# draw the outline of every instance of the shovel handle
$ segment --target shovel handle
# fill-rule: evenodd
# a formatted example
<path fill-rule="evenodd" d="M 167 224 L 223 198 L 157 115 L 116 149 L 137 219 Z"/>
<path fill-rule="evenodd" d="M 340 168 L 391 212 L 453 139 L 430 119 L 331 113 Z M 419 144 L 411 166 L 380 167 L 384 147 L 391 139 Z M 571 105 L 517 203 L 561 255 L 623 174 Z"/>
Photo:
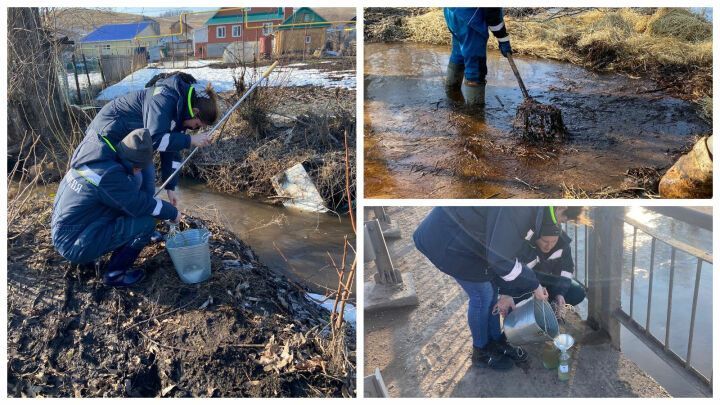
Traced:
<path fill-rule="evenodd" d="M 272 65 L 270 65 L 268 69 L 263 73 L 262 77 L 263 79 L 268 77 L 270 73 L 274 70 L 274 68 L 278 65 L 279 61 L 275 61 Z"/>
<path fill-rule="evenodd" d="M 527 99 L 531 98 L 530 97 L 522 79 L 516 66 L 511 54 L 507 54 L 507 58 L 510 64 L 512 70 L 517 80 L 522 92 L 524 97 Z"/>

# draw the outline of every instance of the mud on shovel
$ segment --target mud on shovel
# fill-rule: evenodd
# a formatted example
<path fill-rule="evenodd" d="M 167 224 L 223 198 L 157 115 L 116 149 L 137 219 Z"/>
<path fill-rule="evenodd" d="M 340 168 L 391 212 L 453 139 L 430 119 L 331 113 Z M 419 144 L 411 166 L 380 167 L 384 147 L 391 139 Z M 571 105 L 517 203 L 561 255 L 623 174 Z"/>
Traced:
<path fill-rule="evenodd" d="M 513 132 L 521 134 L 522 138 L 528 141 L 540 143 L 564 138 L 567 132 L 567 130 L 563 122 L 560 110 L 556 106 L 542 104 L 534 100 L 529 94 L 519 73 L 511 54 L 507 54 L 507 58 L 510 64 L 512 70 L 517 80 L 524 97 L 523 103 L 518 107 L 513 125 Z"/>
<path fill-rule="evenodd" d="M 229 117 L 242 103 L 263 81 L 267 79 L 269 75 L 280 62 L 276 61 L 263 73 L 261 78 L 249 88 L 237 102 L 229 109 L 226 112 L 208 132 L 210 134 L 214 133 L 224 121 L 226 121 Z M 196 146 L 186 158 L 181 163 L 176 169 L 165 181 L 156 192 L 154 195 L 156 197 L 175 176 L 180 172 L 182 168 L 198 150 L 200 146 Z"/>

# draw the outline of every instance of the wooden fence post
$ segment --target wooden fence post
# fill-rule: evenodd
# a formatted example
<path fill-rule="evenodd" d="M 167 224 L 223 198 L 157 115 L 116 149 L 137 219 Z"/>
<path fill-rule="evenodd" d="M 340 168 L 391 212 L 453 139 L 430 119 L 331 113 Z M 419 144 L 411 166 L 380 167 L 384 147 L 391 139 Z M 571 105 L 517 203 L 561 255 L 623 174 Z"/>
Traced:
<path fill-rule="evenodd" d="M 76 88 L 78 100 L 78 104 L 82 104 L 82 100 L 79 82 L 75 56 L 73 52 L 72 57 L 72 58 L 71 58 L 73 66 L 75 83 L 76 83 Z"/>

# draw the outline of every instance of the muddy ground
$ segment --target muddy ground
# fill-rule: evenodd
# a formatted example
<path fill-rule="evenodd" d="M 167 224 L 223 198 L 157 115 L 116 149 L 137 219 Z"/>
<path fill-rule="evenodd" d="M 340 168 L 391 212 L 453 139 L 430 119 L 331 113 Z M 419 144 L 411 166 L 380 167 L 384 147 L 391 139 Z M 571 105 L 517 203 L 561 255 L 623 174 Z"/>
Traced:
<path fill-rule="evenodd" d="M 278 397 L 330 397 L 355 396 L 355 332 L 349 327 L 334 341 L 328 328 L 329 313 L 306 299 L 303 290 L 282 276 L 272 273 L 243 241 L 214 223 L 190 217 L 183 224 L 183 228 L 207 227 L 213 234 L 210 244 L 213 274 L 208 281 L 195 285 L 184 285 L 177 276 L 162 243 L 145 249 L 139 262 L 149 275 L 139 286 L 129 289 L 105 288 L 93 270 L 85 271 L 70 265 L 53 250 L 49 236 L 50 201 L 45 199 L 28 206 L 21 219 L 8 227 L 8 394 L 12 397 Z"/>
<path fill-rule="evenodd" d="M 388 240 L 388 248 L 397 269 L 413 275 L 419 303 L 417 307 L 378 311 L 365 314 L 364 364 L 365 375 L 371 374 L 378 367 L 392 397 L 633 397 L 668 397 L 667 391 L 621 352 L 611 348 L 607 334 L 590 330 L 576 314 L 569 315 L 564 330 L 574 336 L 577 343 L 571 350 L 572 359 L 569 382 L 559 382 L 556 370 L 545 370 L 540 359 L 542 346 L 532 345 L 525 347 L 529 353 L 529 363 L 505 373 L 501 373 L 471 366 L 472 341 L 467 324 L 467 296 L 453 279 L 437 270 L 414 246 L 411 234 L 431 208 L 425 207 L 387 207 L 386 212 L 402 231 L 402 239 Z M 375 272 L 374 265 L 368 265 L 363 279 L 369 282 Z"/>
<path fill-rule="evenodd" d="M 516 62 L 530 94 L 539 102 L 559 107 L 569 132 L 567 140 L 543 145 L 527 144 L 512 133 L 512 124 L 522 96 L 508 63 L 495 52 L 488 52 L 488 72 L 485 108 L 468 108 L 458 92 L 446 92 L 444 85 L 445 68 L 450 52 L 449 47 L 406 43 L 365 45 L 365 194 L 370 198 L 601 198 L 656 197 L 659 178 L 678 156 L 689 148 L 698 137 L 712 132 L 711 126 L 697 115 L 697 105 L 666 95 L 656 83 L 612 73 L 596 73 L 570 64 L 517 56 Z"/>

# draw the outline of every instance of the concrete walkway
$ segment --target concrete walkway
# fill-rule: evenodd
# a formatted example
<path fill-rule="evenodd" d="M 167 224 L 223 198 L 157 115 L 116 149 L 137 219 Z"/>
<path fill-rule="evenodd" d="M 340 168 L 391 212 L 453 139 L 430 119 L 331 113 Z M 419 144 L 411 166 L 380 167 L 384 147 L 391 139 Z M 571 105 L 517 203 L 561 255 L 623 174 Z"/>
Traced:
<path fill-rule="evenodd" d="M 531 355 L 527 366 L 502 373 L 476 368 L 471 365 L 471 340 L 466 321 L 467 297 L 453 280 L 439 271 L 413 247 L 412 233 L 430 209 L 425 207 L 387 207 L 387 212 L 402 230 L 402 239 L 388 240 L 388 246 L 395 265 L 403 272 L 413 272 L 420 303 L 418 307 L 365 314 L 365 365 L 366 374 L 379 367 L 392 397 L 668 397 L 668 393 L 660 385 L 620 352 L 610 347 L 607 337 L 603 333 L 590 330 L 579 317 L 573 314 L 564 328 L 575 337 L 578 343 L 572 350 L 571 379 L 567 382 L 559 382 L 555 370 L 544 370 L 540 357 L 541 345 L 525 347 Z M 369 280 L 376 271 L 373 264 L 367 264 L 364 279 Z"/>

